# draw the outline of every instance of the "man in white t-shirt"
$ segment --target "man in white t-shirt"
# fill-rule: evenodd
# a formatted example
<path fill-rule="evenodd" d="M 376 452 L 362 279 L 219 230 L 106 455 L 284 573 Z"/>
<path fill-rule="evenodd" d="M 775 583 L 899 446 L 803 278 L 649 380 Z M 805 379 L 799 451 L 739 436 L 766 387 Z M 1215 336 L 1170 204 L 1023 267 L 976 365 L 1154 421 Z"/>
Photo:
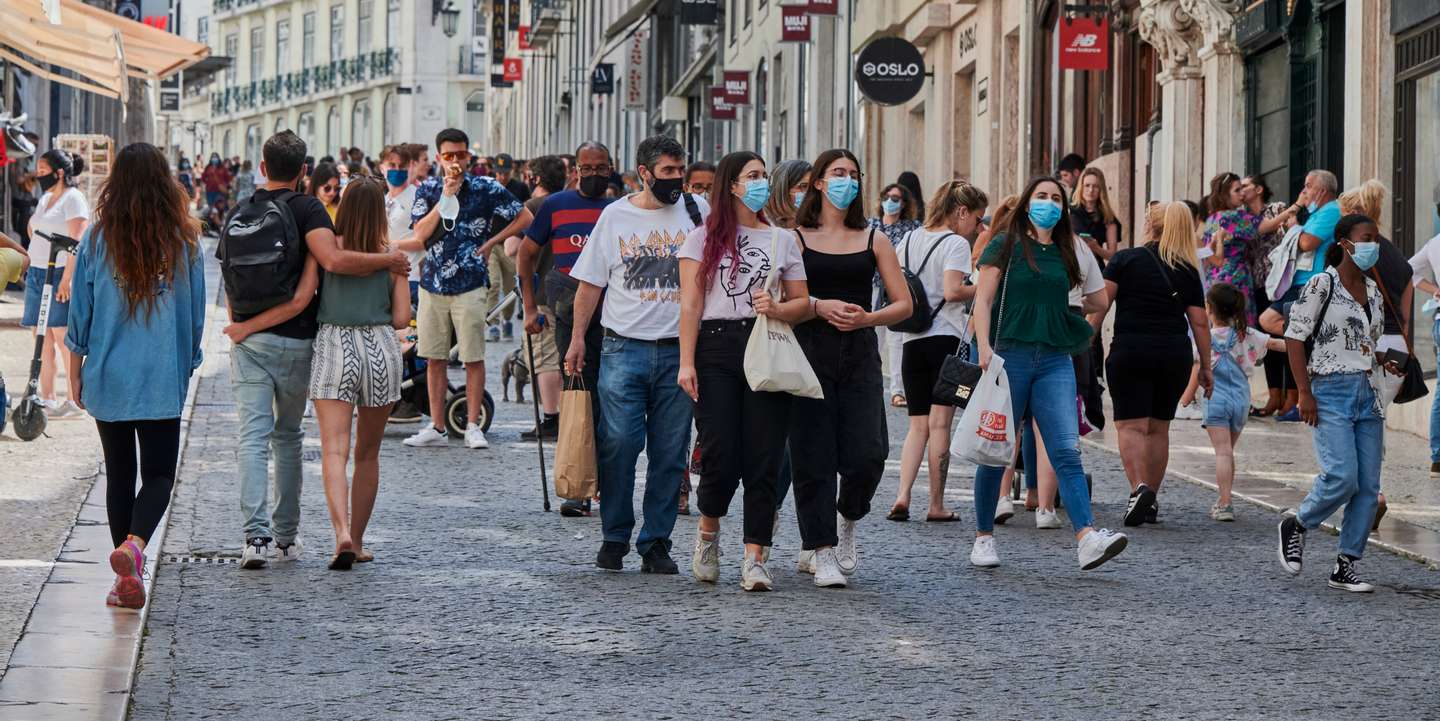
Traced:
<path fill-rule="evenodd" d="M 413 144 L 395 144 L 383 149 L 380 167 L 386 183 L 385 206 L 390 243 L 398 249 L 406 250 L 411 266 L 409 277 L 412 311 L 418 306 L 418 286 L 424 250 L 420 242 L 413 239 L 411 229 L 411 213 L 416 193 L 416 184 L 412 172 L 415 161 Z M 401 400 L 393 407 L 389 422 L 400 423 L 419 422 L 423 417 L 423 411 L 407 400 Z"/>
<path fill-rule="evenodd" d="M 621 571 L 635 523 L 633 500 L 636 461 L 642 449 L 647 451 L 647 481 L 643 504 L 644 523 L 635 544 L 645 573 L 676 574 L 679 569 L 669 554 L 692 419 L 692 403 L 679 386 L 679 250 L 688 233 L 700 224 L 708 208 L 703 202 L 682 192 L 685 151 L 675 139 L 656 135 L 639 144 L 636 167 L 644 189 L 604 208 L 570 274 L 580 285 L 574 302 L 572 338 L 565 358 L 566 373 L 573 376 L 583 369 L 586 346 L 585 330 L 602 298 L 601 323 L 604 328 L 597 395 L 602 421 L 596 432 L 603 540 L 595 565 L 602 570 Z"/>

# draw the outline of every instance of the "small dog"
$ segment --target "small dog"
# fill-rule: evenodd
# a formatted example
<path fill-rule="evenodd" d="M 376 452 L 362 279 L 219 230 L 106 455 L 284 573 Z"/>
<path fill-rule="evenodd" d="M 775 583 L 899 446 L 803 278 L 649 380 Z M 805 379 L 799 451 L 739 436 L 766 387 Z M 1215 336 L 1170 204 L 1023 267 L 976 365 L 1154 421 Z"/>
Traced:
<path fill-rule="evenodd" d="M 523 345 L 506 355 L 501 367 L 502 379 L 502 397 L 503 401 L 509 401 L 510 380 L 514 378 L 517 398 L 515 402 L 524 403 L 524 386 L 530 383 L 531 373 L 522 358 Z"/>

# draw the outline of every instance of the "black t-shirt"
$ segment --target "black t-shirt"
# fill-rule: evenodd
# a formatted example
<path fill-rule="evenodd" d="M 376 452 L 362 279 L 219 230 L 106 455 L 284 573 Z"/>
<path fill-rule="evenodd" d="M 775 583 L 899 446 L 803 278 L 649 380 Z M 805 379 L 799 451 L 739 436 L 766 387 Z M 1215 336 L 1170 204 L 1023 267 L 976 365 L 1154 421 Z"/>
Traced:
<path fill-rule="evenodd" d="M 532 194 L 530 188 L 523 182 L 513 177 L 503 185 L 522 204 L 529 200 Z"/>
<path fill-rule="evenodd" d="M 1100 246 L 1105 247 L 1107 240 L 1108 227 L 1114 225 L 1117 231 L 1117 245 L 1121 240 L 1121 226 L 1118 219 L 1105 223 L 1103 212 L 1099 211 L 1091 215 L 1082 205 L 1075 205 L 1071 207 L 1071 216 L 1072 230 L 1075 235 L 1088 235 L 1095 239 Z M 1102 267 L 1107 263 L 1104 259 L 1097 256 L 1097 260 Z"/>
<path fill-rule="evenodd" d="M 1389 239 L 1382 236 L 1379 239 L 1380 254 L 1375 269 L 1384 285 L 1389 301 L 1385 308 L 1384 334 L 1396 335 L 1401 334 L 1400 318 L 1392 312 L 1392 308 L 1399 309 L 1405 288 L 1411 284 L 1413 276 L 1413 270 L 1405 256 Z"/>
<path fill-rule="evenodd" d="M 1176 269 L 1163 264 L 1153 243 L 1146 246 L 1122 250 L 1114 255 L 1104 271 L 1105 280 L 1117 283 L 1115 326 L 1115 335 L 1185 336 L 1190 327 L 1185 313 L 1188 307 L 1204 307 L 1204 292 L 1197 269 L 1183 265 Z M 1169 281 L 1161 275 L 1162 268 Z M 1172 288 L 1178 299 L 1172 296 Z"/>
<path fill-rule="evenodd" d="M 301 246 L 300 258 L 302 262 L 307 259 L 309 253 L 305 238 L 310 231 L 320 229 L 334 230 L 334 226 L 323 204 L 314 196 L 295 194 L 287 202 L 296 222 Z M 299 315 L 264 331 L 289 338 L 300 339 L 312 339 L 317 335 L 318 323 L 319 293 Z M 252 197 L 254 202 L 270 200 L 284 191 L 257 189 Z M 246 320 L 254 316 L 236 313 L 234 317 L 237 322 Z"/>

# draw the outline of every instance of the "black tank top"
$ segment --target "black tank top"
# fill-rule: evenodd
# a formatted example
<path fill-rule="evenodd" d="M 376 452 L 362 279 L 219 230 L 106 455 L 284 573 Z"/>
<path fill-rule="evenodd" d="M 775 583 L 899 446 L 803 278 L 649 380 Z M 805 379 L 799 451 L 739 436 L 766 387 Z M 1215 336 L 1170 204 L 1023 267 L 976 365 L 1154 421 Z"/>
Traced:
<path fill-rule="evenodd" d="M 872 309 L 873 279 L 877 271 L 877 264 L 873 249 L 874 228 L 871 228 L 866 250 L 843 254 L 826 253 L 810 250 L 798 228 L 796 233 L 803 247 L 802 255 L 810 294 L 818 299 L 835 299 L 863 307 L 867 312 Z"/>

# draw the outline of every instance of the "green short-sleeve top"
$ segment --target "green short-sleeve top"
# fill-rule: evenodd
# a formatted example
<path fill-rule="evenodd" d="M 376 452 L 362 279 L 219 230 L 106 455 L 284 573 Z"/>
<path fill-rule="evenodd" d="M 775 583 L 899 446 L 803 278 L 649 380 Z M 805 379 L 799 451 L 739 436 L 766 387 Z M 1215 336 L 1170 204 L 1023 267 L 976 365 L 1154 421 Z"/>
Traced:
<path fill-rule="evenodd" d="M 1070 284 L 1057 244 L 1032 243 L 1035 269 L 1027 263 L 1022 249 L 1017 246 L 1010 256 L 1008 274 L 1003 267 L 1001 285 L 992 304 L 991 330 L 993 347 L 997 349 L 1033 347 L 1074 355 L 1088 347 L 1092 333 L 1089 322 L 1069 309 Z M 978 262 L 978 266 L 998 266 L 1006 239 L 1004 234 L 997 234 L 987 245 Z M 1001 318 L 1002 301 L 1004 312 Z"/>
<path fill-rule="evenodd" d="M 337 326 L 360 326 L 389 325 L 392 321 L 391 305 L 393 276 L 387 269 L 362 276 L 339 275 L 326 271 L 323 279 L 318 317 L 319 323 Z"/>

